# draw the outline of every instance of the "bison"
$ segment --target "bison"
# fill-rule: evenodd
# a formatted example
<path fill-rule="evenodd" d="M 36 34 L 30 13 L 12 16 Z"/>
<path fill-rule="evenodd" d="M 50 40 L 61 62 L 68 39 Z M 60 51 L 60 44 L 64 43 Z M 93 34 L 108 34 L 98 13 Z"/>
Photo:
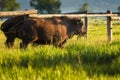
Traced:
<path fill-rule="evenodd" d="M 1 29 L 5 34 L 7 38 L 6 43 L 8 47 L 9 47 L 13 46 L 14 40 L 17 37 L 21 39 L 23 41 L 20 44 L 20 48 L 25 48 L 29 45 L 28 44 L 32 42 L 34 44 L 52 44 L 58 47 L 63 47 L 63 45 L 66 41 L 66 40 L 70 38 L 75 34 L 80 35 L 78 36 L 82 36 L 86 35 L 86 30 L 81 19 L 79 18 L 72 18 L 64 16 L 62 17 L 43 18 L 25 18 L 22 16 L 17 16 L 12 18 L 11 18 L 6 21 L 1 25 Z M 9 20 L 13 22 L 10 22 L 10 24 L 9 24 Z M 18 18 L 16 17 L 21 17 L 20 19 Z M 18 21 L 16 20 L 18 19 Z"/>
<path fill-rule="evenodd" d="M 14 41 L 16 37 L 20 38 L 18 35 L 19 32 L 18 31 L 20 30 L 21 26 L 23 23 L 28 17 L 28 15 L 24 15 L 26 16 L 14 16 L 9 18 L 2 24 L 1 25 L 1 29 L 4 33 L 6 37 L 7 38 L 5 43 L 7 46 L 8 47 L 12 47 L 14 43 Z"/>

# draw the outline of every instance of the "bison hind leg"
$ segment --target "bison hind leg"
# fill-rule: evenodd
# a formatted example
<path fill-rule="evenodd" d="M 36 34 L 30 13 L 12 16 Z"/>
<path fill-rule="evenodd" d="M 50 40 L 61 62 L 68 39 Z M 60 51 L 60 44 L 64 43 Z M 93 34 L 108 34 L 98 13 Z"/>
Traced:
<path fill-rule="evenodd" d="M 39 46 L 40 44 L 36 42 L 33 42 L 32 46 Z"/>
<path fill-rule="evenodd" d="M 20 45 L 20 49 L 24 49 L 27 48 L 27 47 L 29 43 L 27 43 L 21 42 Z"/>
<path fill-rule="evenodd" d="M 9 48 L 13 47 L 14 43 L 14 39 L 7 38 L 6 42 L 4 44 Z"/>

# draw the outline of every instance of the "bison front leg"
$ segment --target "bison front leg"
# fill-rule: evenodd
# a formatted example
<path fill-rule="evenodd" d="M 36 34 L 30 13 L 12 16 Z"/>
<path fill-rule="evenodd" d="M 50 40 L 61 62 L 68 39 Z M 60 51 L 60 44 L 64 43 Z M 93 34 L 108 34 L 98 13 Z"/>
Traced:
<path fill-rule="evenodd" d="M 64 45 L 67 41 L 67 39 L 66 39 L 58 45 L 58 47 L 63 48 L 64 48 Z"/>
<path fill-rule="evenodd" d="M 9 48 L 13 47 L 14 43 L 14 39 L 10 39 L 8 37 L 5 43 L 5 45 Z"/>

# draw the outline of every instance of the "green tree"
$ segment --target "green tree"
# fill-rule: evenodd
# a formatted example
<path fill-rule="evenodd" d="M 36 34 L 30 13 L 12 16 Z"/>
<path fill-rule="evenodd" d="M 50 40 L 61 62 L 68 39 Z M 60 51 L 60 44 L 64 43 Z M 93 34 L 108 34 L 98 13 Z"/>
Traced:
<path fill-rule="evenodd" d="M 39 13 L 43 13 L 41 14 L 45 13 L 48 14 L 57 13 L 61 13 L 61 12 L 60 8 L 61 4 L 60 0 L 31 0 L 30 3 L 30 5 L 39 11 Z"/>
<path fill-rule="evenodd" d="M 81 11 L 88 11 L 88 8 L 89 4 L 88 3 L 84 3 L 80 9 L 78 10 Z"/>
<path fill-rule="evenodd" d="M 11 11 L 15 10 L 20 9 L 20 4 L 15 1 L 17 0 L 0 0 L 0 11 Z"/>
<path fill-rule="evenodd" d="M 119 5 L 117 10 L 120 12 L 120 7 Z"/>

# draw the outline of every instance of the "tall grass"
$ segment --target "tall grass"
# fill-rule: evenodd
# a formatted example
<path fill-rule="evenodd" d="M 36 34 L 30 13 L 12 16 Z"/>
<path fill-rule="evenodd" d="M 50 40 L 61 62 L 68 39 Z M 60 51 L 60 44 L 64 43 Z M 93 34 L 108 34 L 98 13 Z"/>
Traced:
<path fill-rule="evenodd" d="M 113 29 L 113 42 L 109 43 L 108 41 L 107 43 L 106 28 L 106 24 L 104 20 L 97 21 L 91 20 L 89 24 L 88 33 L 88 38 L 81 38 L 77 40 L 76 36 L 74 36 L 71 40 L 70 38 L 66 44 L 64 49 L 56 48 L 54 46 L 50 45 L 40 46 L 34 47 L 30 45 L 26 50 L 20 50 L 19 48 L 19 44 L 20 40 L 18 39 L 16 40 L 15 45 L 13 48 L 9 49 L 4 46 L 5 37 L 1 31 L 0 34 L 0 80 L 119 80 L 120 78 L 120 32 L 119 30 L 120 28 L 118 24 L 116 24 L 120 22 L 114 22 Z"/>

